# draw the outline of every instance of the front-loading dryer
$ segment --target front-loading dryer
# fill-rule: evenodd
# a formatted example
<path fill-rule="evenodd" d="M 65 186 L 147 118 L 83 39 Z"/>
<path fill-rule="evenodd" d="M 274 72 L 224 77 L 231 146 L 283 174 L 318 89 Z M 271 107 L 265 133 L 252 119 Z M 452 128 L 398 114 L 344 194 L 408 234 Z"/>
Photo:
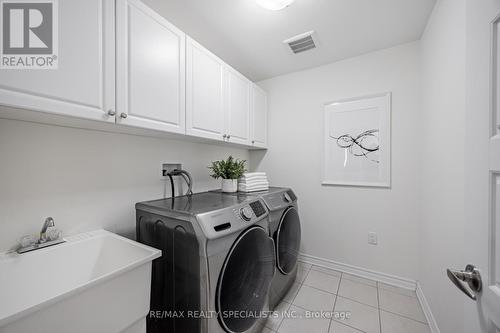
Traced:
<path fill-rule="evenodd" d="M 269 211 L 268 221 L 269 223 L 269 235 L 273 238 L 275 245 L 275 254 L 276 272 L 274 276 L 270 290 L 270 298 L 269 305 L 270 309 L 274 309 L 284 297 L 290 289 L 296 278 L 298 258 L 300 249 L 301 235 L 301 224 L 298 211 L 297 197 L 291 188 L 271 187 L 265 191 L 243 193 L 245 192 L 228 193 L 224 193 L 218 190 L 212 192 L 224 194 L 230 197 L 236 197 L 242 200 L 248 200 L 252 198 L 261 198 Z"/>
<path fill-rule="evenodd" d="M 271 285 L 269 305 L 272 310 L 276 307 L 287 293 L 296 279 L 298 258 L 300 249 L 301 237 L 301 224 L 298 212 L 297 197 L 293 191 L 289 188 L 275 187 L 270 187 L 269 190 L 252 194 L 262 199 L 269 211 L 269 232 L 275 243 L 276 267 L 276 271 Z"/>
<path fill-rule="evenodd" d="M 137 240 L 162 250 L 162 257 L 153 262 L 151 301 L 151 310 L 147 322 L 147 333 L 161 332 L 218 333 L 256 333 L 261 331 L 266 319 L 269 297 L 269 291 L 275 271 L 274 241 L 269 236 L 267 215 L 268 211 L 262 199 L 254 197 L 227 196 L 219 193 L 201 193 L 193 195 L 145 202 L 136 204 L 137 216 Z"/>

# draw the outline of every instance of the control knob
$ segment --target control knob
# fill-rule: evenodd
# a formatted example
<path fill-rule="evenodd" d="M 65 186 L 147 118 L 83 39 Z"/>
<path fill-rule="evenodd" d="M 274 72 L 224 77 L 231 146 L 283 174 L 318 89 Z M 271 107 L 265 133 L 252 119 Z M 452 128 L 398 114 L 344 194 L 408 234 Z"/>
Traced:
<path fill-rule="evenodd" d="M 240 216 L 246 221 L 250 221 L 252 217 L 252 210 L 248 207 L 244 207 L 240 209 Z"/>

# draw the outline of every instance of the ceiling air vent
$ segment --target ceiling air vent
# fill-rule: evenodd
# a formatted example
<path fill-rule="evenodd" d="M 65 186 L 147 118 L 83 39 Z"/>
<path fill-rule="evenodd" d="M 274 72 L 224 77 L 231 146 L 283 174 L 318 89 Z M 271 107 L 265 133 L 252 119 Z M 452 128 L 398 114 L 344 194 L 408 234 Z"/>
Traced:
<path fill-rule="evenodd" d="M 317 42 L 315 39 L 315 31 L 308 31 L 310 32 L 303 33 L 283 41 L 283 43 L 288 44 L 288 45 L 294 54 L 300 53 L 306 51 L 313 49 L 317 47 Z"/>

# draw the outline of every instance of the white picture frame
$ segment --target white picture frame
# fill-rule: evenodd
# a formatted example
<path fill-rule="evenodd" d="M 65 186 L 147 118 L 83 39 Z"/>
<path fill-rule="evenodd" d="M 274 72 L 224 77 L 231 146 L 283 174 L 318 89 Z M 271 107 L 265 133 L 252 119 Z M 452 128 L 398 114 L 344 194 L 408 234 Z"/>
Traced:
<path fill-rule="evenodd" d="M 357 186 L 391 188 L 391 92 L 340 100 L 325 104 L 324 111 L 324 140 L 322 185 Z"/>

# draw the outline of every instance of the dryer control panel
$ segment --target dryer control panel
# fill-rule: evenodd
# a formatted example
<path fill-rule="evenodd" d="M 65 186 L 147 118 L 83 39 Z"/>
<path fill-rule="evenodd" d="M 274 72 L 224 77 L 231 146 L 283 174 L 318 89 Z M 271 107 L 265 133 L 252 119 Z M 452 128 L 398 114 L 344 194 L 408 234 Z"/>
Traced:
<path fill-rule="evenodd" d="M 271 211 L 273 211 L 285 208 L 297 201 L 297 197 L 294 192 L 290 189 L 284 189 L 263 195 L 263 198 Z"/>
<path fill-rule="evenodd" d="M 261 199 L 255 199 L 236 206 L 220 210 L 198 215 L 197 218 L 199 225 L 208 239 L 215 239 L 245 229 L 268 216 L 268 211 Z"/>

